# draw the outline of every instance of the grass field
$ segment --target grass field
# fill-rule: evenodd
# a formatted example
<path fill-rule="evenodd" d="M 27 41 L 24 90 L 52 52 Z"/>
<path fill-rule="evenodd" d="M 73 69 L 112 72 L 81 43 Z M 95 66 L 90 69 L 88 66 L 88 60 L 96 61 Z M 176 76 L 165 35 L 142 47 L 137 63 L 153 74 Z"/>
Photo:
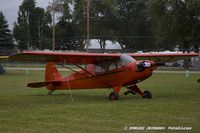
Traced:
<path fill-rule="evenodd" d="M 44 71 L 20 71 L 8 70 L 6 75 L 0 75 L 0 132 L 4 132 L 9 133 L 14 132 L 19 133 L 48 133 L 59 132 L 80 133 L 113 132 L 134 132 L 132 131 L 125 131 L 123 127 L 130 126 L 140 126 L 144 127 L 151 126 L 177 127 L 181 126 L 186 127 L 192 127 L 192 131 L 177 131 L 180 132 L 192 132 L 196 133 L 200 132 L 200 84 L 195 81 L 200 78 L 200 74 L 191 74 L 186 79 L 185 74 L 174 74 L 156 73 L 150 78 L 138 85 L 144 90 L 147 89 L 152 91 L 153 95 L 153 99 L 143 99 L 138 96 L 130 95 L 121 97 L 119 101 L 109 101 L 108 96 L 111 91 L 110 89 L 101 89 L 76 91 L 72 91 L 74 100 L 74 102 L 71 102 L 69 91 L 57 91 L 51 96 L 47 95 L 47 89 L 32 89 L 25 87 L 27 82 L 42 81 L 44 78 Z M 165 130 L 161 132 L 171 132 L 173 131 Z M 154 131 L 144 131 L 147 132 L 156 132 Z M 142 131 L 133 131 L 137 133 Z"/>

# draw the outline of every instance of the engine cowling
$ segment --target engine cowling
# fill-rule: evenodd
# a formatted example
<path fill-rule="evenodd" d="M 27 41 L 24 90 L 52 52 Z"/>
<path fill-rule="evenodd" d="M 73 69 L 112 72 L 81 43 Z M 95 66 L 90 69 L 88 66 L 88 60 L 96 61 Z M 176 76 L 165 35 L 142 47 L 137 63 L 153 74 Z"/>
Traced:
<path fill-rule="evenodd" d="M 141 72 L 142 71 L 143 71 L 147 68 L 153 68 L 153 71 L 156 67 L 155 62 L 154 61 L 144 60 L 142 61 L 138 61 L 137 64 L 137 71 Z"/>

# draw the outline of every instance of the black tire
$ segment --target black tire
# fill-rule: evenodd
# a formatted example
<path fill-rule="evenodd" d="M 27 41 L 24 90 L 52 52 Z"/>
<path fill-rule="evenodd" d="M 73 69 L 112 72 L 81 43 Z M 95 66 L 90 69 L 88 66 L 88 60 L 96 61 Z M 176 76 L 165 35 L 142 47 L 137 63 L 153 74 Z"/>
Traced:
<path fill-rule="evenodd" d="M 152 97 L 152 93 L 149 91 L 145 90 L 143 93 L 143 96 L 141 97 L 151 99 Z"/>
<path fill-rule="evenodd" d="M 109 96 L 109 100 L 114 101 L 115 100 L 119 100 L 119 94 L 115 92 L 111 92 Z"/>

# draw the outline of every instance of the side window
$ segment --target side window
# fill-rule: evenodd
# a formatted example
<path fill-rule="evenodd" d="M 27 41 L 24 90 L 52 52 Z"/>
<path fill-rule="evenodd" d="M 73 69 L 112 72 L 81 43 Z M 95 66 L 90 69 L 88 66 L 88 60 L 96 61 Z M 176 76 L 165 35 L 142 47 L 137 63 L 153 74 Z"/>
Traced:
<path fill-rule="evenodd" d="M 117 63 L 117 68 L 119 68 L 123 66 L 121 61 L 120 59 Z"/>
<path fill-rule="evenodd" d="M 105 69 L 101 68 L 103 67 L 101 66 L 96 65 L 95 73 L 97 74 L 101 74 L 101 73 L 105 72 Z"/>
<path fill-rule="evenodd" d="M 95 72 L 96 74 L 100 74 L 105 72 L 108 71 L 110 66 L 111 62 L 107 62 L 109 61 L 101 63 L 100 63 L 96 65 Z"/>
<path fill-rule="evenodd" d="M 112 63 L 109 68 L 109 70 L 116 69 L 116 64 L 114 63 Z"/>
<path fill-rule="evenodd" d="M 109 61 L 97 64 L 95 70 L 95 72 L 96 74 L 100 74 L 110 70 L 116 69 L 122 67 L 122 64 L 120 60 L 111 60 Z"/>
<path fill-rule="evenodd" d="M 119 68 L 123 66 L 120 60 L 118 60 L 114 62 L 110 65 L 109 70 L 111 70 Z"/>

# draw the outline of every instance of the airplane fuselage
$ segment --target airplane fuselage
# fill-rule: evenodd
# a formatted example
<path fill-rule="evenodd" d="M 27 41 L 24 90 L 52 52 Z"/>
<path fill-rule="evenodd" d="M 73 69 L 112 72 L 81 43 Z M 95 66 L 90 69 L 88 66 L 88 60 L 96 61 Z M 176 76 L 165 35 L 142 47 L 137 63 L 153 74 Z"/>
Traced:
<path fill-rule="evenodd" d="M 137 64 L 142 61 L 138 61 L 136 62 L 132 62 L 125 66 L 100 73 L 95 73 L 95 70 L 97 66 L 93 65 L 88 65 L 88 68 L 87 66 L 86 71 L 81 70 L 77 73 L 74 73 L 66 77 L 64 77 L 60 80 L 63 81 L 59 84 L 54 85 L 52 84 L 48 89 L 62 90 L 69 89 L 84 89 L 103 88 L 112 88 L 118 86 L 125 86 L 134 85 L 148 78 L 152 75 L 153 71 L 155 68 L 155 66 L 148 67 L 141 71 L 138 70 L 138 68 Z M 151 64 L 154 63 L 151 61 L 145 61 Z"/>

